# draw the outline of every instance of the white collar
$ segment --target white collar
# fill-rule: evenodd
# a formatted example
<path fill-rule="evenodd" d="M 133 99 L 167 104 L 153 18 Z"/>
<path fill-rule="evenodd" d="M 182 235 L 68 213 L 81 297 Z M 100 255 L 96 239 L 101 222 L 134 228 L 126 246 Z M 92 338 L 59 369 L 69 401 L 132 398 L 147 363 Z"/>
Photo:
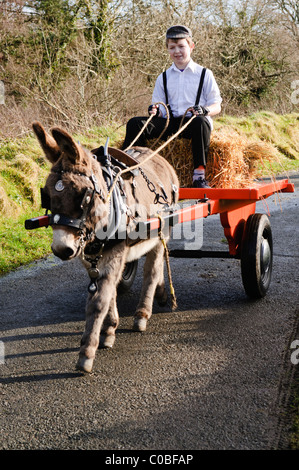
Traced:
<path fill-rule="evenodd" d="M 187 65 L 184 70 L 186 70 L 186 69 L 190 68 L 193 73 L 195 70 L 195 63 L 190 57 L 190 60 L 188 64 Z M 177 72 L 181 72 L 181 70 L 176 66 L 174 62 L 173 62 L 170 68 L 175 71 Z"/>

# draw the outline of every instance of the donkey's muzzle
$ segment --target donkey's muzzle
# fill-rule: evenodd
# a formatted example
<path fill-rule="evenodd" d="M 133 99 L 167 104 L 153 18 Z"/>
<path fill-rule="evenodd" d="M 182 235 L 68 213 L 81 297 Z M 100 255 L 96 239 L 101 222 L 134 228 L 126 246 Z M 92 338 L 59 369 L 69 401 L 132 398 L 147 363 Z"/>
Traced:
<path fill-rule="evenodd" d="M 52 247 L 52 251 L 54 255 L 58 257 L 62 260 L 65 261 L 70 259 L 74 257 L 75 253 L 76 253 L 72 248 L 68 247 L 61 249 L 56 249 Z"/>

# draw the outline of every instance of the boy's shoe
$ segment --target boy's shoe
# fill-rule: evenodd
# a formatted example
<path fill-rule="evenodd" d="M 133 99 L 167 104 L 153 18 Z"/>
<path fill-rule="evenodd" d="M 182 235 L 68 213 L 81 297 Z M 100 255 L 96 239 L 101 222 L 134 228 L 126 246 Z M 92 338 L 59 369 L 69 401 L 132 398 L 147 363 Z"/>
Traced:
<path fill-rule="evenodd" d="M 210 187 L 206 179 L 202 177 L 203 178 L 199 178 L 193 181 L 193 188 L 210 188 Z"/>

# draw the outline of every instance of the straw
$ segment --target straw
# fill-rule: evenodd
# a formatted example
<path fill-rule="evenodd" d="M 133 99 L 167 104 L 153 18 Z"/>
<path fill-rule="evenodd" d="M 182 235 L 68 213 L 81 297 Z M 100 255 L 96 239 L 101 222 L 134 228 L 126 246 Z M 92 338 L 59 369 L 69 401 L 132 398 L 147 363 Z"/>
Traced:
<path fill-rule="evenodd" d="M 277 152 L 274 146 L 263 141 L 251 142 L 246 138 L 233 131 L 220 131 L 212 133 L 208 156 L 208 161 L 206 171 L 206 177 L 211 187 L 224 188 L 242 188 L 252 184 L 259 174 L 258 166 L 266 161 L 270 161 L 277 156 Z M 175 147 L 169 152 L 169 146 L 160 151 L 160 154 L 166 158 L 174 167 L 178 175 L 181 187 L 192 187 L 193 163 L 191 142 L 189 139 L 177 138 Z M 154 141 L 148 141 L 147 146 L 152 147 Z"/>

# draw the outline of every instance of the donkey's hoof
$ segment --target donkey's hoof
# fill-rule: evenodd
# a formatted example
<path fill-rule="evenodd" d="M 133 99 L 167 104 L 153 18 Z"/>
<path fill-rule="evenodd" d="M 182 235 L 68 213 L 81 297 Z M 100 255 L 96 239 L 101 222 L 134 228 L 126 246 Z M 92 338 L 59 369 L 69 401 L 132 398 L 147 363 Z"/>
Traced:
<path fill-rule="evenodd" d="M 91 373 L 94 359 L 89 359 L 85 357 L 79 357 L 76 367 L 76 369 L 84 372 Z"/>
<path fill-rule="evenodd" d="M 138 331 L 141 332 L 146 331 L 147 323 L 147 319 L 143 317 L 141 318 L 135 318 L 133 327 L 134 331 Z"/>
<path fill-rule="evenodd" d="M 99 348 L 112 348 L 114 344 L 115 340 L 115 335 L 106 335 L 102 334 L 104 335 L 100 335 L 100 339 Z"/>

